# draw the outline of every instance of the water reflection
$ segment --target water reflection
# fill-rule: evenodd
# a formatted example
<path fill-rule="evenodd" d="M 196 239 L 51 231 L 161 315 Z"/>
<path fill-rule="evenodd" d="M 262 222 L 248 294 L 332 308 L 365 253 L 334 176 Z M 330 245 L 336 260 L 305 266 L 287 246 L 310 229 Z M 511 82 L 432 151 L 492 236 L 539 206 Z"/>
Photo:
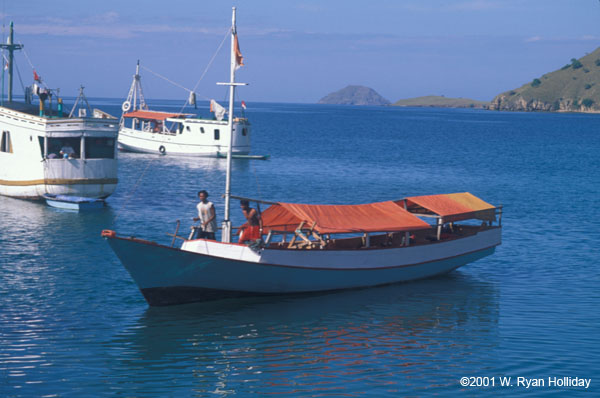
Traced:
<path fill-rule="evenodd" d="M 137 322 L 124 330 L 108 343 L 107 349 L 114 350 L 122 372 L 135 379 L 123 382 L 123 388 L 130 390 L 142 384 L 151 391 L 161 390 L 154 379 L 157 374 L 171 373 L 178 385 L 198 394 L 215 393 L 225 395 L 235 392 L 239 394 L 254 392 L 264 395 L 284 393 L 294 396 L 348 392 L 361 395 L 367 392 L 397 393 L 417 388 L 434 389 L 457 385 L 453 376 L 475 356 L 489 356 L 498 342 L 498 293 L 493 285 L 472 279 L 459 272 L 445 277 L 408 284 L 317 295 L 285 296 L 204 303 L 164 308 L 148 308 Z M 472 332 L 480 335 L 476 348 L 469 342 Z"/>

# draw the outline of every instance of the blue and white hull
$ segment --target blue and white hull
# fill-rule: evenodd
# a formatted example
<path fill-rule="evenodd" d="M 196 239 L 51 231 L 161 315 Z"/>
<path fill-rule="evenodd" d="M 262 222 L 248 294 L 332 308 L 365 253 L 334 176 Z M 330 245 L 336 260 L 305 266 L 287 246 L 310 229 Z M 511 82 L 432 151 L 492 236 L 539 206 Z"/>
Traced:
<path fill-rule="evenodd" d="M 360 250 L 302 250 L 264 249 L 258 253 L 243 245 L 203 240 L 186 241 L 181 249 L 161 245 L 140 239 L 118 237 L 113 233 L 105 235 L 110 245 L 137 284 L 149 304 L 156 306 L 252 295 L 285 294 L 323 291 L 374 286 L 426 278 L 445 273 L 492 254 L 501 242 L 501 227 L 495 227 L 464 238 L 399 248 L 376 248 Z"/>

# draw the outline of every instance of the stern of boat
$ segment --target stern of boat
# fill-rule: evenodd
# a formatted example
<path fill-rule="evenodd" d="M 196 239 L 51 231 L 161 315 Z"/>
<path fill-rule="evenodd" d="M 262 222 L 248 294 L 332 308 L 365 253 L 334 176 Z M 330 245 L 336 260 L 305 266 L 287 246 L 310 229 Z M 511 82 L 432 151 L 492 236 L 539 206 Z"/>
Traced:
<path fill-rule="evenodd" d="M 115 190 L 118 182 L 117 175 L 117 159 L 45 159 L 44 172 L 44 185 L 39 186 L 39 195 L 46 193 L 53 195 L 65 195 L 95 198 L 105 198 L 112 194 Z"/>

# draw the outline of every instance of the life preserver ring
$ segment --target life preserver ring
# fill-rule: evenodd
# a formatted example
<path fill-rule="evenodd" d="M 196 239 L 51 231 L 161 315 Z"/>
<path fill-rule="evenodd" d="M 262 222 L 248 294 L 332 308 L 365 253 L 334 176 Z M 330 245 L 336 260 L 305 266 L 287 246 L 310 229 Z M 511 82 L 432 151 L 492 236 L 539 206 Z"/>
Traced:
<path fill-rule="evenodd" d="M 166 154 L 166 150 L 164 146 L 161 145 L 159 148 L 159 151 L 161 155 L 165 155 Z"/>
<path fill-rule="evenodd" d="M 129 110 L 131 107 L 131 103 L 129 101 L 125 101 L 122 105 L 122 111 L 125 112 L 129 111 Z"/>

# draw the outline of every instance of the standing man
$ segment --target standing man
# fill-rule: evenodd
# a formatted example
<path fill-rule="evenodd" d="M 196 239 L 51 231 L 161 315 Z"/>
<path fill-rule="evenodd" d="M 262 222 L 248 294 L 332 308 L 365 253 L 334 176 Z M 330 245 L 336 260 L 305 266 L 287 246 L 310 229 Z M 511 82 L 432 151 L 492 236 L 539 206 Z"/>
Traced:
<path fill-rule="evenodd" d="M 216 212 L 213 203 L 208 201 L 207 199 L 209 195 L 205 189 L 198 192 L 198 197 L 200 201 L 197 205 L 198 217 L 194 217 L 193 220 L 201 222 L 201 229 L 197 229 L 195 239 L 205 239 L 216 240 L 215 233 L 217 229 L 216 220 Z"/>
<path fill-rule="evenodd" d="M 259 214 L 256 209 L 250 208 L 248 200 L 241 200 L 240 205 L 243 213 L 247 221 L 247 225 L 240 232 L 241 234 L 239 239 L 239 243 L 243 243 L 249 241 L 254 241 L 262 239 L 262 220 Z"/>

